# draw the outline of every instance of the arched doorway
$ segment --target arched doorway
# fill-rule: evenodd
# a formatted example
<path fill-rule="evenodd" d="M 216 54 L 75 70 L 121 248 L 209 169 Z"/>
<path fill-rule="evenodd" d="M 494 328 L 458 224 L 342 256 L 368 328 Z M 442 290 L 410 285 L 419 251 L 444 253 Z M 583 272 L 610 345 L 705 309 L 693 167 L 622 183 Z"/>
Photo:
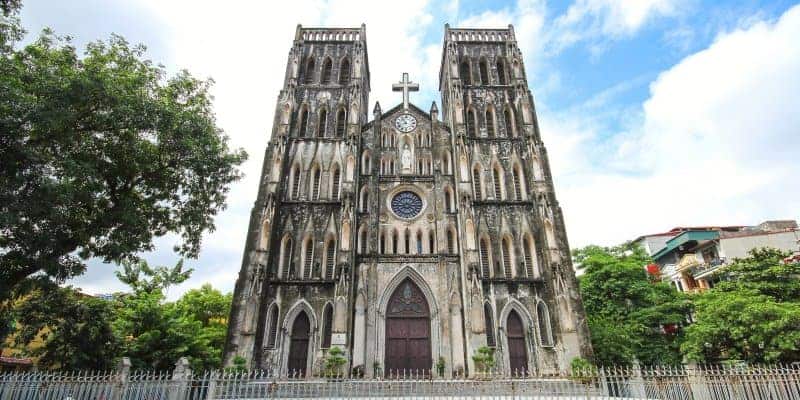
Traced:
<path fill-rule="evenodd" d="M 507 331 L 508 352 L 510 368 L 510 372 L 515 375 L 520 374 L 526 374 L 528 365 L 527 354 L 527 347 L 525 341 L 525 330 L 521 319 L 517 312 L 512 309 L 507 318 L 506 333 Z"/>
<path fill-rule="evenodd" d="M 386 326 L 385 371 L 388 376 L 394 376 L 412 373 L 429 373 L 432 367 L 431 344 L 430 313 L 428 304 L 419 287 L 409 279 L 405 279 L 397 288 L 389 300 L 386 313 Z"/>
<path fill-rule="evenodd" d="M 310 333 L 310 325 L 308 315 L 302 310 L 295 319 L 292 326 L 288 363 L 288 372 L 290 375 L 305 376 L 306 372 Z"/>

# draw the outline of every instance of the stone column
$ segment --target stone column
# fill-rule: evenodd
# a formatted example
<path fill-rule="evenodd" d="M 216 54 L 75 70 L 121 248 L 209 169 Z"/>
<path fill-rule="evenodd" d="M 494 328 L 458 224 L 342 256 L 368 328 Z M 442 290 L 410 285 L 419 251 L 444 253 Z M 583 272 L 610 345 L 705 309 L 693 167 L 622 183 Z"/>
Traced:
<path fill-rule="evenodd" d="M 115 380 L 115 384 L 111 394 L 110 398 L 115 400 L 122 399 L 127 385 L 130 377 L 131 361 L 128 357 L 123 357 L 117 365 L 116 375 Z"/>
<path fill-rule="evenodd" d="M 182 357 L 176 362 L 176 366 L 172 375 L 172 383 L 170 384 L 170 388 L 168 392 L 168 400 L 177 400 L 184 399 L 188 392 L 191 383 L 192 375 L 192 371 L 190 367 L 188 359 L 186 357 Z"/>
<path fill-rule="evenodd" d="M 364 369 L 365 374 L 372 372 L 367 369 L 365 363 L 365 338 L 366 330 L 365 301 L 362 293 L 359 293 L 356 300 L 355 309 L 353 354 L 352 362 L 353 368 L 360 366 Z"/>
<path fill-rule="evenodd" d="M 451 296 L 450 309 L 451 340 L 452 362 L 452 369 L 453 373 L 459 370 L 464 370 L 464 352 L 463 333 L 461 315 L 461 307 L 459 297 L 455 293 Z"/>

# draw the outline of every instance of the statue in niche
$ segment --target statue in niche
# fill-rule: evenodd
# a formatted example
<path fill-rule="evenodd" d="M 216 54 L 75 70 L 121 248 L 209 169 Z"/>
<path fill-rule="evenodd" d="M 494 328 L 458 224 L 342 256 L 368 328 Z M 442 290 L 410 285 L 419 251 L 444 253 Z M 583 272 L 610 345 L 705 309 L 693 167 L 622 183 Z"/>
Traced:
<path fill-rule="evenodd" d="M 401 158 L 402 168 L 405 169 L 410 169 L 411 167 L 411 152 L 408 144 L 406 143 L 403 148 Z"/>

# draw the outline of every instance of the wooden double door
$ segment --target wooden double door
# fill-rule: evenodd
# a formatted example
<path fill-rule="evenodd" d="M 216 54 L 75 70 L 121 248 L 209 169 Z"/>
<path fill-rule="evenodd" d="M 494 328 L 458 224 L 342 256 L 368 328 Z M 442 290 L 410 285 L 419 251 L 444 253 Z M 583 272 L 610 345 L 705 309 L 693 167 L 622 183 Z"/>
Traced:
<path fill-rule="evenodd" d="M 430 374 L 432 369 L 430 313 L 427 301 L 418 286 L 411 279 L 406 279 L 397 288 L 390 299 L 387 307 L 385 333 L 385 358 L 384 373 L 390 377 L 398 377 L 421 374 Z"/>
<path fill-rule="evenodd" d="M 520 317 L 517 312 L 512 310 L 508 316 L 506 329 L 507 333 L 508 353 L 509 357 L 510 371 L 513 375 L 527 375 L 528 367 L 527 348 L 526 344 L 524 327 Z"/>
<path fill-rule="evenodd" d="M 305 312 L 300 312 L 294 320 L 292 327 L 289 350 L 288 367 L 288 375 L 293 376 L 302 377 L 306 375 L 310 337 L 310 324 L 308 316 Z"/>

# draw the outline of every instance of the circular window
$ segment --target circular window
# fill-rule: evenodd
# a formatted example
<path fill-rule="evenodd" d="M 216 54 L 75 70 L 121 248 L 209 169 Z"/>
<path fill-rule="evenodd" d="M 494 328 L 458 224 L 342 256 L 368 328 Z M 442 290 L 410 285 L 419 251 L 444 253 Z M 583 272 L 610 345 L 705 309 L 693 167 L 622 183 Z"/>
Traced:
<path fill-rule="evenodd" d="M 403 191 L 398 193 L 392 198 L 391 205 L 392 211 L 401 218 L 414 218 L 419 214 L 423 206 L 422 199 L 415 193 L 411 191 Z"/>

